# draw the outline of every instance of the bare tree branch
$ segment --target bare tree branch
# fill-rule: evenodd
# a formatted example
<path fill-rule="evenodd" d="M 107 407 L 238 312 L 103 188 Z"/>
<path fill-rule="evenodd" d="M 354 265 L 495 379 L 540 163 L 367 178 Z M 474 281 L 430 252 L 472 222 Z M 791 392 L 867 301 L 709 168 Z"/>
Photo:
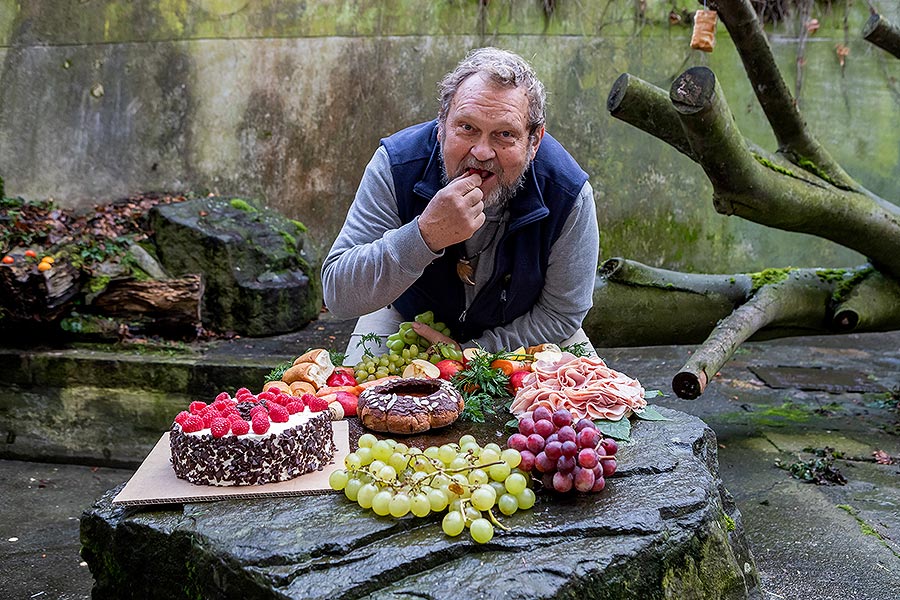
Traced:
<path fill-rule="evenodd" d="M 694 156 L 706 173 L 714 189 L 714 207 L 722 214 L 739 216 L 758 223 L 781 229 L 811 234 L 828 239 L 864 254 L 881 269 L 896 277 L 900 277 L 900 207 L 866 194 L 842 190 L 826 185 L 811 185 L 809 181 L 794 177 L 793 173 L 765 168 L 751 153 L 738 129 L 714 74 L 705 67 L 695 67 L 682 74 L 673 83 L 670 95 L 679 115 Z"/>
<path fill-rule="evenodd" d="M 709 7 L 718 11 L 720 18 L 727 28 L 742 59 L 745 70 L 758 100 L 769 122 L 778 142 L 780 152 L 785 154 L 791 162 L 809 171 L 841 189 L 862 191 L 862 187 L 851 178 L 810 133 L 778 68 L 765 33 L 749 0 L 705 0 Z"/>

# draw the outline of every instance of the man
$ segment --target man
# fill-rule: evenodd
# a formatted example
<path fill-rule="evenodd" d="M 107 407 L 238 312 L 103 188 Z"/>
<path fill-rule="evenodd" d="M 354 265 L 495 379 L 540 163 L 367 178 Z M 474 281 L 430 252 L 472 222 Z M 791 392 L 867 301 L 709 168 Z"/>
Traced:
<path fill-rule="evenodd" d="M 329 310 L 338 317 L 361 316 L 348 346 L 345 364 L 355 364 L 361 358 L 360 336 L 370 333 L 386 336 L 396 332 L 400 323 L 428 310 L 450 327 L 453 339 L 468 347 L 477 344 L 492 351 L 549 342 L 566 344 L 588 341 L 580 325 L 591 304 L 600 241 L 592 192 L 587 175 L 545 129 L 545 90 L 530 66 L 519 56 L 493 47 L 473 51 L 441 81 L 439 119 L 408 128 L 384 139 L 366 169 L 342 229 L 323 264 L 324 296 Z M 416 323 L 418 333 L 433 342 L 444 337 L 429 327 Z"/>

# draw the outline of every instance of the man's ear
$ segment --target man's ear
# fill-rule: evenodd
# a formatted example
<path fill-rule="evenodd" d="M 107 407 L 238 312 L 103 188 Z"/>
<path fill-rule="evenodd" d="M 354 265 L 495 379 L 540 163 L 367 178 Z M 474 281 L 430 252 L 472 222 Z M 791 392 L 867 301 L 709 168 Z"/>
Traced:
<path fill-rule="evenodd" d="M 537 152 L 545 132 L 545 128 L 543 125 L 534 131 L 534 133 L 529 137 L 530 155 L 530 160 L 533 160 Z"/>

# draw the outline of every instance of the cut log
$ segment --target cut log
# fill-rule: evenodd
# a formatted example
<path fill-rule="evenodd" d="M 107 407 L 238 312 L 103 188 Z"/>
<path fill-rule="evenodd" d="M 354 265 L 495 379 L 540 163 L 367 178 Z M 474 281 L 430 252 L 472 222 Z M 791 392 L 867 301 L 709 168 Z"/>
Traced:
<path fill-rule="evenodd" d="M 880 15 L 876 13 L 871 15 L 865 24 L 862 31 L 863 38 L 878 47 L 888 52 L 894 56 L 900 59 L 900 29 L 889 22 Z"/>
<path fill-rule="evenodd" d="M 47 271 L 39 271 L 37 261 L 27 259 L 21 255 L 14 255 L 15 264 L 0 266 L 0 308 L 11 323 L 53 323 L 70 310 L 73 302 L 80 297 L 82 280 L 81 272 L 66 262 L 60 261 Z"/>
<path fill-rule="evenodd" d="M 147 330 L 152 330 L 162 333 L 172 333 L 180 337 L 197 332 L 200 327 L 201 319 L 200 309 L 203 292 L 203 284 L 201 276 L 196 274 L 173 279 L 141 281 L 127 280 L 111 282 L 91 303 L 91 309 L 107 316 L 127 322 L 141 322 Z"/>
<path fill-rule="evenodd" d="M 749 339 L 765 339 L 760 333 L 777 331 L 790 335 L 896 330 L 900 324 L 900 283 L 885 277 L 867 265 L 849 270 L 797 269 L 782 271 L 784 279 L 762 285 L 749 300 L 720 322 L 673 379 L 673 390 L 681 398 L 692 399 L 701 395 L 707 384 L 743 342 Z"/>

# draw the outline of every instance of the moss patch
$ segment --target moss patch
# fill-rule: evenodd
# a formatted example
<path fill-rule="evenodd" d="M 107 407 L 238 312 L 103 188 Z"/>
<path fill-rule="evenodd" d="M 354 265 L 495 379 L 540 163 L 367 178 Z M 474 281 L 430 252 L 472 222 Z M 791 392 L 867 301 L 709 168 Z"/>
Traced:
<path fill-rule="evenodd" d="M 789 267 L 780 269 L 774 268 L 766 269 L 759 272 L 749 274 L 752 283 L 751 292 L 754 293 L 766 285 L 773 285 L 785 280 L 789 277 L 790 273 L 796 269 Z"/>
<path fill-rule="evenodd" d="M 832 295 L 832 301 L 837 304 L 843 302 L 856 286 L 876 271 L 873 267 L 869 266 L 856 271 L 849 277 L 845 277 L 836 287 Z"/>
<path fill-rule="evenodd" d="M 770 160 L 756 153 L 752 153 L 753 158 L 762 165 L 776 172 L 792 177 L 797 178 L 796 174 L 790 170 L 786 168 L 776 164 Z"/>

